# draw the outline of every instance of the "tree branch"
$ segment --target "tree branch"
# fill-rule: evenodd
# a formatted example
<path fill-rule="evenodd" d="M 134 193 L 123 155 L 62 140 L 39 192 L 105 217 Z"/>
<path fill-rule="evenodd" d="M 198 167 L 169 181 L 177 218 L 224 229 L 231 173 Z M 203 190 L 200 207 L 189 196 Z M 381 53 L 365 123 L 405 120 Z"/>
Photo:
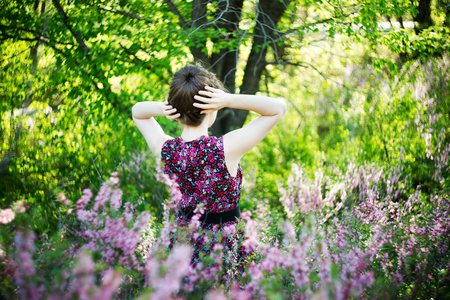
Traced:
<path fill-rule="evenodd" d="M 172 12 L 173 13 L 179 18 L 180 26 L 184 29 L 189 29 L 190 25 L 189 24 L 176 6 L 172 1 L 173 0 L 164 0 L 164 1 Z"/>
<path fill-rule="evenodd" d="M 60 0 L 52 0 L 53 3 L 65 26 L 71 33 L 75 38 L 79 46 L 85 54 L 88 61 L 92 61 L 92 57 L 89 49 L 78 31 L 74 30 L 72 26 L 69 22 L 67 14 L 66 14 L 61 5 L 59 1 Z"/>
<path fill-rule="evenodd" d="M 260 0 L 257 5 L 257 9 L 256 24 L 254 30 L 254 36 L 251 50 L 247 60 L 247 64 L 245 68 L 243 81 L 241 87 L 241 93 L 255 94 L 259 89 L 259 82 L 262 75 L 267 49 L 268 43 L 273 43 L 276 32 L 276 27 L 291 0 L 276 1 L 266 0 Z"/>
<path fill-rule="evenodd" d="M 142 20 L 148 23 L 151 23 L 151 20 L 144 18 L 137 14 L 132 12 L 128 12 L 120 10 L 117 10 L 107 9 L 103 7 L 97 5 L 87 4 L 89 6 L 94 7 L 102 11 L 105 11 L 110 13 L 124 16 L 128 18 L 137 20 L 142 21 Z"/>
<path fill-rule="evenodd" d="M 259 84 L 264 68 L 261 64 L 265 59 L 269 42 L 273 43 L 273 38 L 277 33 L 277 25 L 291 0 L 273 1 L 275 0 L 259 0 L 257 3 L 257 10 L 253 32 L 253 36 L 252 47 L 249 54 L 245 68 L 243 81 L 240 87 L 240 93 L 245 94 L 255 94 L 259 89 Z M 234 128 L 238 128 L 243 125 L 249 112 L 245 110 L 235 110 L 230 109 L 226 110 L 221 110 L 218 115 L 218 119 L 223 114 L 230 114 L 234 117 L 222 118 L 221 122 L 217 122 L 213 125 L 214 133 L 218 135 L 222 135 Z M 219 28 L 223 27 L 227 29 L 234 29 L 230 31 L 240 31 L 236 24 L 239 17 L 243 2 L 238 0 L 235 1 L 224 1 L 231 9 L 224 9 L 220 11 L 225 13 L 224 17 L 216 18 Z M 227 69 L 226 66 L 231 65 L 230 62 L 237 62 L 236 58 L 238 53 L 236 50 L 234 55 L 223 55 L 229 53 L 225 52 L 218 53 L 223 56 L 215 58 L 217 59 L 226 58 L 222 63 L 226 67 L 223 69 L 232 75 L 233 69 Z M 229 81 L 234 80 L 233 76 L 231 76 Z M 233 19 L 235 24 L 229 24 Z M 219 22 L 228 22 L 228 24 L 222 24 Z M 246 30 L 243 36 L 247 34 Z"/>
<path fill-rule="evenodd" d="M 14 39 L 22 41 L 30 41 L 28 42 L 38 41 L 38 38 L 22 38 L 9 35 L 5 35 L 0 38 L 0 41 L 8 40 L 9 39 Z"/>
<path fill-rule="evenodd" d="M 10 60 L 17 56 L 18 56 L 29 50 L 32 46 L 29 46 L 29 47 L 21 51 L 16 53 L 11 56 L 10 56 L 5 59 L 0 59 L 0 62 L 3 62 L 7 60 L 9 61 Z"/>
<path fill-rule="evenodd" d="M 132 55 L 136 61 L 137 60 L 140 63 L 144 65 L 145 68 L 149 70 L 153 69 L 149 66 L 145 66 L 147 63 L 147 62 L 143 60 L 138 57 L 137 57 L 136 53 L 133 52 L 124 46 L 119 42 L 119 46 L 127 53 L 130 55 Z"/>
<path fill-rule="evenodd" d="M 267 61 L 263 63 L 264 66 L 269 65 L 289 65 L 293 66 L 306 68 L 309 67 L 316 71 L 319 75 L 321 75 L 324 79 L 329 80 L 339 85 L 348 90 L 357 91 L 361 92 L 357 89 L 349 87 L 342 82 L 339 82 L 333 79 L 326 75 L 317 68 L 317 67 L 310 63 L 306 62 L 301 62 L 283 61 L 279 61 L 267 62 Z"/>
<path fill-rule="evenodd" d="M 208 0 L 193 0 L 192 4 L 191 15 L 191 28 L 194 29 L 190 34 L 191 34 L 199 30 L 204 29 L 205 25 L 207 21 L 207 8 Z M 208 57 L 203 51 L 205 43 L 206 42 L 202 40 L 201 46 L 197 37 L 193 36 L 192 39 L 193 45 L 189 47 L 191 52 L 194 57 L 194 59 L 198 61 L 209 62 Z"/>

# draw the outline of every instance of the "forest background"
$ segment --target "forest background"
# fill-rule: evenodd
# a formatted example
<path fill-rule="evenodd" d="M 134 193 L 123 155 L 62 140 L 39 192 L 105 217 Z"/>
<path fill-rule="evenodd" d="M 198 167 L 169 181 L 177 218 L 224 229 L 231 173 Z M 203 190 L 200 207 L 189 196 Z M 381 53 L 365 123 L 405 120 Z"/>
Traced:
<path fill-rule="evenodd" d="M 289 219 L 300 233 L 311 211 L 345 220 L 343 211 L 364 203 L 368 195 L 361 185 L 346 192 L 344 188 L 332 189 L 354 170 L 382 170 L 382 177 L 369 179 L 368 186 L 376 185 L 377 201 L 403 207 L 415 194 L 421 205 L 403 216 L 409 220 L 422 212 L 436 209 L 433 198 L 445 207 L 449 199 L 448 165 L 450 96 L 449 92 L 450 2 L 432 0 L 366 1 L 238 0 L 216 1 L 199 0 L 71 1 L 3 1 L 1 5 L 0 46 L 0 181 L 2 294 L 20 296 L 30 281 L 46 288 L 50 283 L 36 283 L 37 279 L 19 280 L 17 261 L 20 245 L 16 235 L 34 232 L 38 249 L 49 240 L 60 245 L 71 245 L 67 227 L 83 228 L 82 221 L 72 211 L 86 188 L 97 192 L 114 172 L 119 172 L 122 201 L 134 204 L 139 212 L 150 211 L 157 237 L 162 227 L 169 191 L 157 181 L 158 175 L 146 143 L 131 120 L 131 108 L 138 101 L 166 101 L 171 75 L 188 62 L 199 61 L 210 67 L 233 93 L 258 93 L 284 99 L 288 105 L 288 113 L 263 142 L 243 158 L 244 180 L 241 209 L 256 214 L 264 204 L 275 221 L 270 226 L 275 232 L 283 220 Z M 441 250 L 449 247 L 447 219 L 436 218 L 434 226 L 444 226 L 437 238 L 445 247 L 427 255 L 440 262 L 428 267 L 425 278 L 419 277 L 415 262 L 402 273 L 405 280 L 392 291 L 396 296 L 429 295 L 449 295 L 449 255 Z M 210 133 L 219 136 L 248 122 L 255 116 L 243 110 L 223 109 Z M 169 135 L 176 136 L 181 131 L 177 124 L 163 118 L 157 118 Z M 278 286 L 271 285 L 258 292 L 285 296 Z M 40 261 L 46 252 L 32 256 L 54 276 L 54 268 Z M 138 295 L 141 289 L 130 290 L 120 287 L 125 298 Z M 303 295 L 313 295 L 316 288 L 297 291 Z M 154 293 L 156 288 L 147 283 L 145 292 Z M 318 194 L 323 201 L 319 206 L 313 196 Z M 317 189 L 303 193 L 309 184 Z M 431 245 L 438 241 L 424 235 Z M 41 288 L 40 293 L 50 293 L 49 289 Z M 357 197 L 345 197 L 352 193 L 359 193 Z"/>

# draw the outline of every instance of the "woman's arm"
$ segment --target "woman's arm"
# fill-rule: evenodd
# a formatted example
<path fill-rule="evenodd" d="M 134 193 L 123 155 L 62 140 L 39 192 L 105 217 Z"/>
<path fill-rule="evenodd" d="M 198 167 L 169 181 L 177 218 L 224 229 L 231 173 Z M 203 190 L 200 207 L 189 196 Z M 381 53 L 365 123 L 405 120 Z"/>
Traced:
<path fill-rule="evenodd" d="M 224 149 L 226 160 L 230 173 L 234 174 L 238 164 L 243 155 L 249 151 L 265 137 L 286 112 L 287 107 L 283 100 L 255 95 L 250 95 L 228 94 L 221 90 L 209 87 L 205 87 L 205 91 L 199 91 L 199 95 L 194 97 L 203 103 L 194 103 L 194 106 L 203 109 L 202 113 L 206 113 L 215 111 L 225 107 L 249 110 L 256 112 L 260 115 L 245 126 L 241 128 L 228 133 L 223 137 L 224 141 Z"/>
<path fill-rule="evenodd" d="M 199 91 L 199 94 L 209 97 L 208 98 L 197 95 L 194 98 L 204 103 L 194 103 L 194 106 L 203 109 L 202 113 L 207 113 L 215 111 L 225 107 L 254 111 L 262 116 L 273 116 L 281 114 L 281 116 L 285 113 L 287 108 L 285 103 L 282 100 L 274 98 L 256 95 L 234 94 L 230 94 L 218 89 L 207 86 L 204 90 Z"/>
<path fill-rule="evenodd" d="M 172 138 L 165 134 L 158 122 L 152 117 L 157 116 L 165 116 L 170 119 L 175 119 L 179 117 L 179 114 L 172 115 L 176 110 L 171 106 L 166 103 L 146 101 L 147 102 L 140 102 L 135 104 L 132 109 L 133 120 L 145 139 L 153 154 L 159 157 L 161 152 L 161 148 L 165 141 Z"/>

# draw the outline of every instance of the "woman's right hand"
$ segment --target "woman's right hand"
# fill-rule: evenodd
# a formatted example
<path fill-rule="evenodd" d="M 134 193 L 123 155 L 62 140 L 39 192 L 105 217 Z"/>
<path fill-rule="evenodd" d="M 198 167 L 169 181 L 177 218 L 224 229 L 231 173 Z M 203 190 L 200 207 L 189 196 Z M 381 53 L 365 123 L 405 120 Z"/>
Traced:
<path fill-rule="evenodd" d="M 168 103 L 168 101 L 165 101 L 163 105 L 163 112 L 166 117 L 170 120 L 174 120 L 178 119 L 181 115 L 178 113 L 177 112 L 176 108 L 175 108 Z"/>
<path fill-rule="evenodd" d="M 205 85 L 205 90 L 201 90 L 197 93 L 200 95 L 194 95 L 194 99 L 199 101 L 202 103 L 194 103 L 193 105 L 198 108 L 202 109 L 201 113 L 204 114 L 213 112 L 221 109 L 228 106 L 231 100 L 233 95 L 225 92 L 219 89 L 213 88 Z"/>

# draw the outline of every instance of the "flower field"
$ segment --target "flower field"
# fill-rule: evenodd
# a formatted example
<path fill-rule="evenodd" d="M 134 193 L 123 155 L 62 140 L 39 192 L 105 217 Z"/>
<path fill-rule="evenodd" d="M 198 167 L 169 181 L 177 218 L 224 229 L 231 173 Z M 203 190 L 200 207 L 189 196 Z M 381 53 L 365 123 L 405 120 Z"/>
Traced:
<path fill-rule="evenodd" d="M 374 299 L 397 297 L 406 298 L 433 298 L 433 293 L 443 296 L 449 296 L 450 237 L 450 199 L 443 189 L 427 195 L 418 189 L 412 192 L 407 189 L 401 163 L 395 170 L 384 170 L 369 166 L 350 166 L 347 173 L 324 176 L 319 170 L 312 180 L 305 176 L 301 167 L 294 165 L 286 187 L 281 190 L 281 199 L 287 218 L 271 212 L 262 202 L 254 213 L 245 212 L 239 225 L 245 232 L 244 248 L 253 253 L 245 264 L 245 272 L 239 275 L 236 270 L 235 253 L 223 253 L 220 246 L 210 249 L 210 255 L 203 258 L 202 263 L 193 268 L 189 263 L 192 250 L 189 242 L 204 234 L 196 222 L 185 228 L 179 228 L 170 216 L 180 195 L 175 184 L 171 185 L 171 196 L 165 208 L 164 221 L 158 225 L 147 211 L 139 212 L 134 205 L 122 200 L 123 193 L 119 187 L 120 174 L 115 173 L 102 184 L 96 196 L 87 188 L 75 203 L 71 203 L 62 193 L 58 198 L 72 217 L 71 221 L 63 225 L 61 236 L 50 239 L 44 235 L 36 237 L 32 231 L 18 229 L 14 234 L 14 251 L 8 253 L 2 252 L 2 289 L 21 299 L 119 299 L 197 299 L 203 296 L 207 299 L 337 299 L 361 298 Z M 26 208 L 22 202 L 1 211 L 2 226 L 13 226 L 15 215 L 26 214 Z M 448 146 L 440 147 L 437 170 L 448 168 Z M 179 242 L 169 252 L 170 234 L 177 234 Z M 234 267 L 223 268 L 224 261 Z M 163 174 L 158 175 L 161 180 L 167 180 Z"/>

